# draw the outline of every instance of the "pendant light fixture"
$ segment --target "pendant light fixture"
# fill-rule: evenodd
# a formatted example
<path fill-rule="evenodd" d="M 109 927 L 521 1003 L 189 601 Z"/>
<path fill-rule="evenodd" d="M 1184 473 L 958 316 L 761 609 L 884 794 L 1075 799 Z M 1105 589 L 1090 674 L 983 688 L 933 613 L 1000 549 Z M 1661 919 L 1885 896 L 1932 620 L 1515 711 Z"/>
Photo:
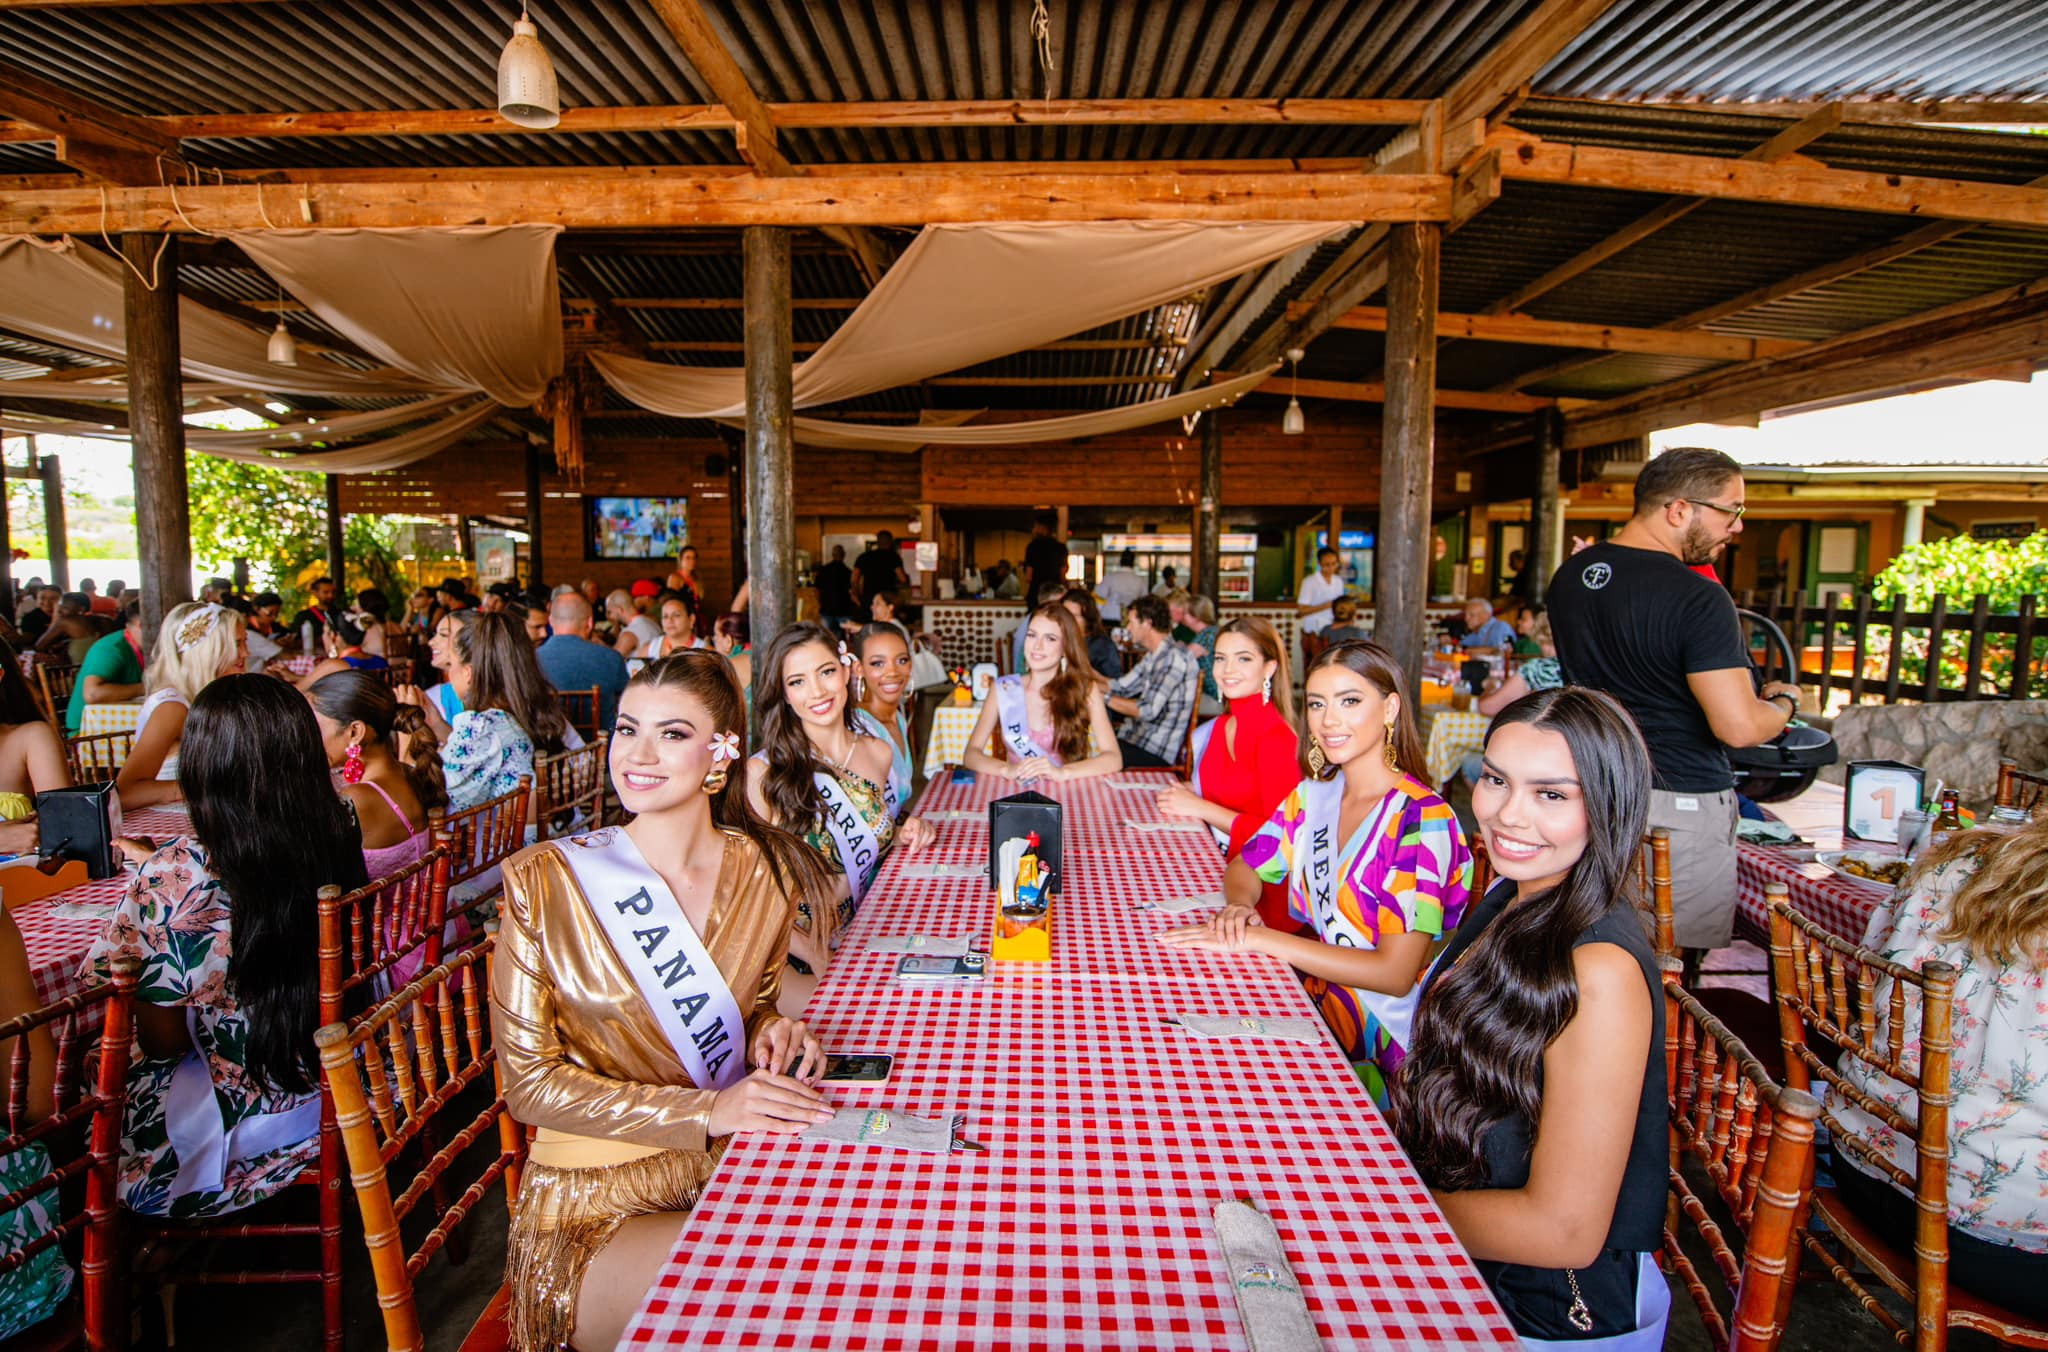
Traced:
<path fill-rule="evenodd" d="M 497 75 L 497 106 L 501 115 L 514 124 L 528 129 L 543 130 L 555 127 L 561 121 L 558 81 L 550 59 L 523 4 L 521 16 L 513 26 L 513 35 L 501 52 Z"/>
<path fill-rule="evenodd" d="M 294 366 L 298 364 L 295 339 L 286 327 L 283 316 L 284 294 L 280 285 L 278 291 L 278 318 L 276 327 L 269 337 L 267 348 L 267 361 L 272 364 Z"/>
<path fill-rule="evenodd" d="M 1290 364 L 1290 399 L 1283 415 L 1282 432 L 1286 435 L 1302 435 L 1305 430 L 1305 416 L 1295 392 L 1298 381 L 1298 364 L 1304 355 L 1303 348 L 1290 348 L 1285 354 Z"/>

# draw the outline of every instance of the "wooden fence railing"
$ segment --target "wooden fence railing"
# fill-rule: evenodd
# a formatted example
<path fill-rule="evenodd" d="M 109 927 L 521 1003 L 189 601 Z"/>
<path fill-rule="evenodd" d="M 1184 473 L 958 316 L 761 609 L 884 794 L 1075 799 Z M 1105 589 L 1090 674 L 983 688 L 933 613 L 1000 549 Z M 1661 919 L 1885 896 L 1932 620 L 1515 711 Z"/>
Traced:
<path fill-rule="evenodd" d="M 1865 594 L 1851 598 L 1832 592 L 1823 605 L 1811 606 L 1801 596 L 1788 603 L 1748 605 L 1777 623 L 1800 653 L 1798 683 L 1818 690 L 1824 706 L 1831 691 L 1845 691 L 1851 704 L 1876 696 L 1889 705 L 1902 699 L 1928 702 L 1994 698 L 2019 699 L 2048 694 L 2048 597 L 2023 596 L 2015 613 L 1993 613 L 1989 596 L 1977 595 L 1966 610 L 1951 608 L 1947 597 L 1937 594 L 1928 610 L 1909 611 L 1903 598 L 1881 606 Z"/>

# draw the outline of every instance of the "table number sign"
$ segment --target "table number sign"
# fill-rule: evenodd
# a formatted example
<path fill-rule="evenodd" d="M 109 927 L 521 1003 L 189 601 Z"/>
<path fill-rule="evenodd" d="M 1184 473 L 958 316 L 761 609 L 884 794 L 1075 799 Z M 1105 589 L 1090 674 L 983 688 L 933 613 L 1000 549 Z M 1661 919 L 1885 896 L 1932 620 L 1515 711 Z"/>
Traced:
<path fill-rule="evenodd" d="M 1850 761 L 1845 774 L 1844 814 L 1844 837 L 1897 844 L 1901 813 L 1922 807 L 1925 781 L 1925 770 L 1893 760 Z"/>

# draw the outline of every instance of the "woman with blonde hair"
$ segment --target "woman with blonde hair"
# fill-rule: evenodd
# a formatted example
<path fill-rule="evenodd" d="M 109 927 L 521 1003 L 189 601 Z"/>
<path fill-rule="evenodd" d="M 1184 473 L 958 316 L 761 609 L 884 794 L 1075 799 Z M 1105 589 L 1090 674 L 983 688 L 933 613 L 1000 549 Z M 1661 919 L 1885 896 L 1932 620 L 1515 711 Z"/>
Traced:
<path fill-rule="evenodd" d="M 139 714 L 134 745 L 116 780 L 120 801 L 126 810 L 180 801 L 179 752 L 187 714 L 198 693 L 218 677 L 243 671 L 247 655 L 245 624 L 239 613 L 216 603 L 187 602 L 174 607 L 162 620 L 156 647 L 143 676 L 147 694 Z"/>
<path fill-rule="evenodd" d="M 1092 671 L 1079 626 L 1070 610 L 1059 599 L 1038 606 L 1027 618 L 1023 648 L 1024 674 L 999 676 L 975 723 L 963 761 L 970 770 L 1022 781 L 1086 778 L 1118 771 L 1123 757 L 1108 718 L 1104 684 Z M 994 740 L 995 753 L 983 750 Z"/>
<path fill-rule="evenodd" d="M 2048 1082 L 2041 1070 L 2041 1048 L 2048 1043 L 2048 817 L 2008 834 L 1983 829 L 1959 834 L 1931 851 L 1868 923 L 1863 945 L 1915 971 L 1935 961 L 1954 966 L 1947 1209 L 1951 1280 L 1970 1292 L 2033 1320 L 2048 1316 L 2048 1210 L 2042 1206 L 2043 1142 L 2048 1139 Z M 1914 1245 L 1915 1202 L 1890 1179 L 1892 1170 L 1914 1172 L 1916 1143 L 1845 1098 L 1837 1109 L 1847 1130 L 1834 1138 L 1836 1188 L 1847 1204 L 1904 1252 Z M 1921 1053 L 1921 1003 L 1908 1001 L 1903 1031 L 1889 1028 L 1892 979 L 1884 977 L 1873 995 L 1878 1041 L 1903 1036 L 1905 1070 L 1918 1071 Z M 1909 1115 L 1917 1109 L 1916 1092 L 1846 1054 L 1839 1070 L 1852 1088 Z"/>
<path fill-rule="evenodd" d="M 1269 622 L 1256 616 L 1236 618 L 1215 630 L 1215 677 L 1227 704 L 1225 714 L 1195 728 L 1192 781 L 1161 790 L 1159 808 L 1168 818 L 1191 818 L 1207 824 L 1230 859 L 1236 859 L 1300 780 L 1287 654 L 1279 634 Z M 1262 883 L 1257 909 L 1265 924 L 1283 930 L 1295 928 L 1287 914 L 1287 888 L 1284 880 Z"/>

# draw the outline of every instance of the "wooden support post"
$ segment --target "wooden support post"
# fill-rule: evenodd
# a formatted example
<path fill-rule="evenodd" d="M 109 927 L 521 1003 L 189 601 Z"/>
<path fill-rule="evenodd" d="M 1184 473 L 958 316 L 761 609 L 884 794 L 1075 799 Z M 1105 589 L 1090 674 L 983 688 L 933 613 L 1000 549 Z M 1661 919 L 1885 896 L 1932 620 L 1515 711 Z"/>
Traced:
<path fill-rule="evenodd" d="M 1220 411 L 1214 409 L 1203 415 L 1198 502 L 1195 518 L 1195 576 L 1190 585 L 1193 590 L 1209 597 L 1220 606 L 1222 599 L 1220 585 L 1220 499 L 1222 495 L 1223 419 Z"/>
<path fill-rule="evenodd" d="M 1391 227 L 1387 293 L 1386 398 L 1383 417 L 1382 483 L 1377 538 L 1376 640 L 1398 660 L 1409 681 L 1405 693 L 1411 701 L 1419 699 L 1420 671 L 1425 649 L 1425 607 L 1432 560 L 1431 512 L 1437 308 L 1442 235 L 1438 225 L 1404 224 Z"/>
<path fill-rule="evenodd" d="M 1528 544 L 1532 554 L 1534 583 L 1533 600 L 1543 601 L 1550 578 L 1562 564 L 1564 555 L 1564 527 L 1561 494 L 1561 454 L 1563 438 L 1562 417 L 1555 409 L 1536 414 L 1535 427 L 1539 462 L 1537 487 L 1534 502 L 1534 539 Z"/>
<path fill-rule="evenodd" d="M 190 522 L 178 315 L 178 240 L 157 234 L 132 232 L 121 235 L 128 393 L 145 649 L 153 646 L 164 615 L 178 604 L 192 600 Z M 46 479 L 46 501 L 61 501 L 61 483 L 53 495 Z"/>
<path fill-rule="evenodd" d="M 327 571 L 334 580 L 342 604 L 346 607 L 351 597 L 346 574 L 345 523 L 341 505 L 341 480 L 339 474 L 325 474 L 326 535 L 327 539 Z"/>
<path fill-rule="evenodd" d="M 8 512 L 5 456 L 0 453 L 0 617 L 12 622 L 16 614 L 15 591 L 11 570 L 12 564 L 11 525 Z"/>
<path fill-rule="evenodd" d="M 727 448 L 727 490 L 731 588 L 734 596 L 748 576 L 748 538 L 746 526 L 745 436 L 739 429 L 720 426 L 720 435 Z M 700 617 L 700 627 L 708 631 L 709 625 L 705 617 Z"/>
<path fill-rule="evenodd" d="M 751 583 L 751 644 L 760 653 L 795 616 L 791 330 L 791 249 L 788 229 L 755 225 L 743 231 L 746 452 L 748 489 L 748 576 Z M 761 690 L 776 677 L 757 668 L 754 672 L 757 708 Z"/>
<path fill-rule="evenodd" d="M 30 466 L 34 474 L 40 477 L 43 495 L 45 531 L 51 582 L 65 592 L 70 590 L 67 528 L 60 457 L 56 456 L 37 456 L 35 437 L 28 438 Z"/>
<path fill-rule="evenodd" d="M 529 537 L 527 587 L 537 591 L 545 587 L 544 555 L 542 531 L 542 461 L 540 447 L 529 440 L 526 450 L 525 483 L 526 523 Z"/>

